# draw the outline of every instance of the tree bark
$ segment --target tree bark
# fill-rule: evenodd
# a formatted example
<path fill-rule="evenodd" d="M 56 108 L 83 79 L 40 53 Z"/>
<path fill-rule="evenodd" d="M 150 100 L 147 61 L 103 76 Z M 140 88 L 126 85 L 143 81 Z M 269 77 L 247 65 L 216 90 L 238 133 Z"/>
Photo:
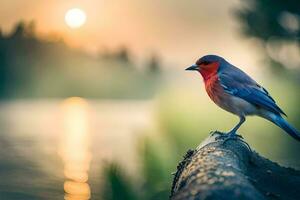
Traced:
<path fill-rule="evenodd" d="M 295 170 L 290 168 L 282 167 L 252 151 L 241 139 L 224 141 L 223 139 L 215 139 L 222 133 L 216 132 L 199 145 L 196 150 L 189 150 L 185 156 L 183 161 L 179 163 L 174 179 L 170 199 L 174 200 L 241 200 L 300 200 L 300 171 Z"/>

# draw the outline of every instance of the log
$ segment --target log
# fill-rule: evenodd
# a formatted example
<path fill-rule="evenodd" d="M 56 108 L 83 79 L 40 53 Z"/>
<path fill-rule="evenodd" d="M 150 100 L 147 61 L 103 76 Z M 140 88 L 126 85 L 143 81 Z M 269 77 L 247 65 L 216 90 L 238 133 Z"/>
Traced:
<path fill-rule="evenodd" d="M 283 167 L 278 164 L 267 159 L 261 156 L 257 153 L 251 150 L 242 139 L 223 141 L 225 140 L 216 138 L 223 133 L 218 132 L 214 132 L 194 150 L 189 150 L 177 167 L 177 171 L 174 177 L 170 198 L 172 200 L 254 200 L 300 200 L 300 171 L 290 168 Z M 274 147 L 270 147 L 270 152 Z"/>

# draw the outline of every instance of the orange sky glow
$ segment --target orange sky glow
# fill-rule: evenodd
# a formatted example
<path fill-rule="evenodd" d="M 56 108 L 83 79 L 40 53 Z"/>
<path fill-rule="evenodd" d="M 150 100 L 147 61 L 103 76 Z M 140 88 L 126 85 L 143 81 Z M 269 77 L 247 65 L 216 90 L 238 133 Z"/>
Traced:
<path fill-rule="evenodd" d="M 114 49 L 123 46 L 127 46 L 135 57 L 140 58 L 145 58 L 154 52 L 159 55 L 168 63 L 175 63 L 179 65 L 188 64 L 195 61 L 200 55 L 209 54 L 219 54 L 234 62 L 235 64 L 243 66 L 251 66 L 256 65 L 258 60 L 257 43 L 251 40 L 246 40 L 240 36 L 238 25 L 231 12 L 235 7 L 240 5 L 239 0 L 224 0 L 221 5 L 218 0 L 206 1 L 191 0 L 189 1 L 180 1 L 168 0 L 162 1 L 140 0 L 63 0 L 40 1 L 38 0 L 2 0 L 0 4 L 0 27 L 5 32 L 10 31 L 14 24 L 22 19 L 28 21 L 34 20 L 36 24 L 37 30 L 41 37 L 57 36 L 62 37 L 71 47 L 81 47 L 91 53 L 96 53 L 104 49 Z M 67 11 L 75 7 L 84 10 L 87 16 L 86 24 L 77 29 L 72 29 L 65 24 L 64 17 Z"/>

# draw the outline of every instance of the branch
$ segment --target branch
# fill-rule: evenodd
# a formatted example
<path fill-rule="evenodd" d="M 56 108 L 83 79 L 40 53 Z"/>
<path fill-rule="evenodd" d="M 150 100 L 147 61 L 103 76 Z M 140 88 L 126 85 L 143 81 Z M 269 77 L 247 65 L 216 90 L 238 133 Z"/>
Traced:
<path fill-rule="evenodd" d="M 179 163 L 174 179 L 170 199 L 173 200 L 200 200 L 204 199 L 229 200 L 236 200 L 240 199 L 247 200 L 293 200 L 300 199 L 300 172 L 290 168 L 282 167 L 250 150 L 243 140 L 230 140 L 224 143 L 222 139 L 215 138 L 222 133 L 216 132 L 199 145 L 196 150 L 189 150 L 185 156 L 183 161 Z"/>

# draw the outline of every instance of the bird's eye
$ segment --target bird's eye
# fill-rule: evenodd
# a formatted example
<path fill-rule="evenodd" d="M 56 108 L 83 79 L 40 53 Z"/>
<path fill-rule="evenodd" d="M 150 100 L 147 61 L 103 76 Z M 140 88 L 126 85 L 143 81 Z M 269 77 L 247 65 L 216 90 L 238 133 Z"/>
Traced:
<path fill-rule="evenodd" d="M 207 65 L 211 63 L 207 61 L 203 61 L 199 64 L 203 65 Z"/>

